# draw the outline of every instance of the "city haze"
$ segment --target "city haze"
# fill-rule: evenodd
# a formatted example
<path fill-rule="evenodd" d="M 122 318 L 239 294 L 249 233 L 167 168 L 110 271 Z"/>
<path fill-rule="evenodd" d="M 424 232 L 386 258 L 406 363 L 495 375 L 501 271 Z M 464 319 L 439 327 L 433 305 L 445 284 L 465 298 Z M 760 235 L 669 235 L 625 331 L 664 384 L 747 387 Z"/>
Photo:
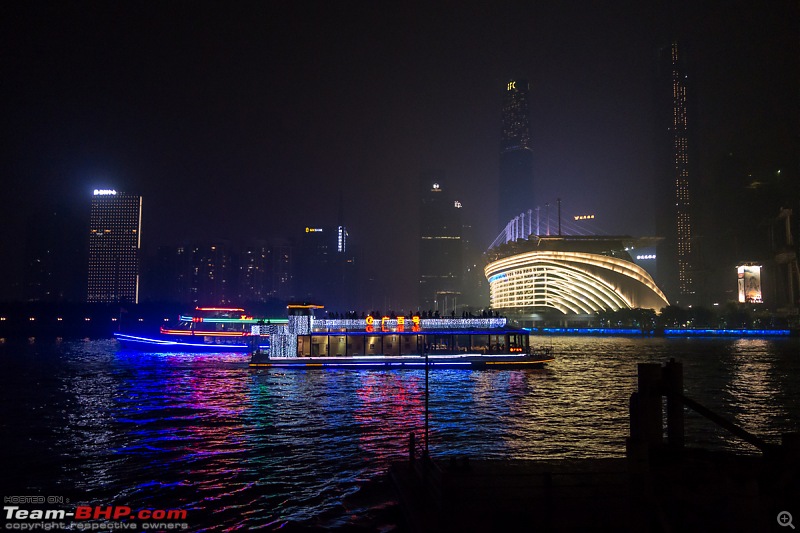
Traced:
<path fill-rule="evenodd" d="M 464 204 L 464 220 L 478 229 L 476 241 L 487 247 L 498 232 L 496 212 L 502 93 L 508 80 L 520 76 L 531 81 L 531 130 L 536 198 L 539 205 L 561 198 L 566 213 L 596 213 L 596 227 L 610 234 L 653 235 L 654 124 L 653 111 L 657 48 L 676 36 L 689 42 L 697 186 L 717 180 L 719 160 L 733 152 L 755 173 L 782 170 L 786 180 L 798 179 L 798 22 L 796 2 L 773 2 L 768 9 L 743 2 L 709 3 L 675 12 L 634 2 L 476 5 L 412 4 L 256 3 L 225 5 L 201 2 L 156 4 L 81 2 L 64 4 L 20 3 L 2 7 L 3 72 L 3 205 L 0 236 L 5 251 L 0 299 L 21 298 L 22 248 L 30 215 L 45 205 L 64 204 L 87 217 L 92 189 L 110 187 L 143 196 L 142 244 L 146 252 L 186 240 L 226 239 L 233 242 L 297 236 L 304 226 L 337 224 L 341 205 L 352 241 L 364 247 L 365 274 L 376 277 L 374 301 L 382 308 L 414 308 L 416 276 L 420 174 L 442 168 L 448 189 Z"/>

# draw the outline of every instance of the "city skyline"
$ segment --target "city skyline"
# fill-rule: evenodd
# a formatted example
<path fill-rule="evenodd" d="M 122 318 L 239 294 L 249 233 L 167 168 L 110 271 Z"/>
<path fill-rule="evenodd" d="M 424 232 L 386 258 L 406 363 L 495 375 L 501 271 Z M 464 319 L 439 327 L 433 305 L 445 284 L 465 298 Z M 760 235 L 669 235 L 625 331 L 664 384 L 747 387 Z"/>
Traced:
<path fill-rule="evenodd" d="M 609 233 L 653 234 L 652 84 L 658 47 L 667 36 L 662 12 L 641 5 L 587 6 L 575 13 L 566 7 L 509 5 L 452 10 L 436 4 L 421 12 L 317 6 L 311 18 L 303 6 L 216 7 L 201 3 L 188 10 L 172 4 L 148 13 L 94 2 L 67 5 L 9 6 L 4 21 L 7 54 L 3 173 L 9 207 L 1 217 L 4 250 L 27 231 L 23 216 L 53 198 L 79 209 L 89 191 L 106 186 L 145 196 L 143 239 L 148 247 L 174 243 L 176 238 L 244 240 L 273 237 L 314 220 L 335 221 L 340 193 L 352 240 L 377 245 L 398 219 L 409 226 L 394 232 L 394 247 L 409 253 L 391 257 L 368 253 L 367 261 L 392 308 L 408 307 L 402 299 L 415 279 L 416 178 L 424 168 L 442 168 L 485 248 L 497 234 L 495 229 L 502 91 L 514 76 L 530 79 L 536 196 L 540 205 L 560 197 L 572 212 L 597 212 L 597 226 Z M 698 103 L 699 181 L 717 179 L 720 158 L 734 152 L 753 173 L 782 170 L 787 179 L 797 179 L 796 5 L 780 2 L 769 12 L 741 3 L 686 8 L 681 31 L 693 46 L 693 73 Z M 8 282 L 21 279 L 25 267 L 14 253 L 4 268 L 0 299 L 15 296 Z"/>

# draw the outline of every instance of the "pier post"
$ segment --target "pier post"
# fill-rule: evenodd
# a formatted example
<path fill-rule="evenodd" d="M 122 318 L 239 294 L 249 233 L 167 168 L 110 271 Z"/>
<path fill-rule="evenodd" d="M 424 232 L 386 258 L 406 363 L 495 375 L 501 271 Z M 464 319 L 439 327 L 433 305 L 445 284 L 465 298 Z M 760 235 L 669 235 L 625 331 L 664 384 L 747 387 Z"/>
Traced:
<path fill-rule="evenodd" d="M 668 444 L 671 448 L 678 449 L 683 448 L 685 444 L 684 417 L 684 406 L 680 399 L 683 392 L 683 374 L 682 363 L 677 361 L 674 358 L 669 360 L 663 368 L 663 374 L 664 392 L 667 397 L 667 430 Z"/>
<path fill-rule="evenodd" d="M 780 448 L 784 459 L 787 463 L 796 466 L 800 466 L 800 432 L 795 432 L 791 433 L 784 433 L 781 437 L 781 444 Z"/>
<path fill-rule="evenodd" d="M 661 365 L 657 363 L 639 363 L 638 368 L 638 420 L 640 435 L 645 445 L 650 449 L 659 447 L 663 441 L 662 402 L 662 372 Z"/>

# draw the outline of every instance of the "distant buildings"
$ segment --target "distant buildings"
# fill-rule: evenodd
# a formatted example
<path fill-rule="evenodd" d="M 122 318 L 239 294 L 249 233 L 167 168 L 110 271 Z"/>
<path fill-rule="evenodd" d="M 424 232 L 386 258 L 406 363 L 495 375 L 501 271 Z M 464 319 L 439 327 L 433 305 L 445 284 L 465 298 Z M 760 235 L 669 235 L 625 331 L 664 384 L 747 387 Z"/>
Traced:
<path fill-rule="evenodd" d="M 530 132 L 529 85 L 527 79 L 510 80 L 505 87 L 502 112 L 502 130 L 500 151 L 497 231 L 503 228 L 509 220 L 534 206 L 533 156 Z"/>
<path fill-rule="evenodd" d="M 690 144 L 687 90 L 688 76 L 682 49 L 674 41 L 671 45 L 660 50 L 656 105 L 658 134 L 657 142 L 658 166 L 660 172 L 655 189 L 657 196 L 656 230 L 663 239 L 657 249 L 657 276 L 659 284 L 673 303 L 685 304 L 692 303 L 696 291 L 693 258 L 693 221 L 691 197 Z"/>
<path fill-rule="evenodd" d="M 148 301 L 170 302 L 193 306 L 202 305 L 254 305 L 272 303 L 278 306 L 294 297 L 293 286 L 294 273 L 292 268 L 294 252 L 293 246 L 281 243 L 253 243 L 239 247 L 227 242 L 218 241 L 213 243 L 191 243 L 158 247 L 156 256 L 150 259 L 146 283 L 143 291 Z"/>
<path fill-rule="evenodd" d="M 235 243 L 224 241 L 186 243 L 159 247 L 155 256 L 149 259 L 147 281 L 144 288 L 147 301 L 168 302 L 194 306 L 232 305 L 243 306 L 249 310 L 266 309 L 272 312 L 283 312 L 288 301 L 306 301 L 324 305 L 327 310 L 339 312 L 361 309 L 360 259 L 359 248 L 350 242 L 347 229 L 343 226 L 314 226 L 308 225 L 297 231 L 293 239 L 281 239 Z"/>
<path fill-rule="evenodd" d="M 111 189 L 95 190 L 91 202 L 89 240 L 88 282 L 87 302 L 109 303 L 122 302 L 139 303 L 139 255 L 141 240 L 141 226 L 142 200 L 141 196 L 123 193 Z"/>
<path fill-rule="evenodd" d="M 86 268 L 86 230 L 88 222 L 84 213 L 78 214 L 69 205 L 43 205 L 30 214 L 27 223 L 27 233 L 25 241 L 25 270 L 23 282 L 23 297 L 26 302 L 80 302 L 85 300 L 87 287 Z"/>
<path fill-rule="evenodd" d="M 357 248 L 349 242 L 349 234 L 346 226 L 340 224 L 336 226 L 305 226 L 300 236 L 296 269 L 298 281 L 298 299 L 308 302 L 323 305 L 329 310 L 341 312 L 352 310 L 357 306 L 360 295 L 359 276 L 360 259 Z"/>
<path fill-rule="evenodd" d="M 461 205 L 457 200 L 446 192 L 442 184 L 435 175 L 422 177 L 420 200 L 419 283 L 419 308 L 424 311 L 437 311 L 442 314 L 451 314 L 457 311 L 460 301 L 464 274 Z"/>

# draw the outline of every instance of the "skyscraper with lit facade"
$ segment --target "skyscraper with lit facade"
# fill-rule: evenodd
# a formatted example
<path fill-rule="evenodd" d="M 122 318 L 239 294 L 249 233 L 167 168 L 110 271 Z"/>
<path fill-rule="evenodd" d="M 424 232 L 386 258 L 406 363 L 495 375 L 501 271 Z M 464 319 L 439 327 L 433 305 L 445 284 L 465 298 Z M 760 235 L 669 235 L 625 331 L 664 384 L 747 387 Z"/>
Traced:
<path fill-rule="evenodd" d="M 499 168 L 498 205 L 498 217 L 497 230 L 503 229 L 509 220 L 534 206 L 533 153 L 531 148 L 529 94 L 529 84 L 527 80 L 520 79 L 507 82 L 504 92 L 502 112 L 502 129 Z"/>
<path fill-rule="evenodd" d="M 678 303 L 689 303 L 695 293 L 692 257 L 692 220 L 690 194 L 690 153 L 687 91 L 688 77 L 682 50 L 676 41 L 660 51 L 657 103 L 658 127 L 662 133 L 658 137 L 661 174 L 656 187 L 657 197 L 657 233 L 664 238 L 657 251 L 657 272 L 659 284 L 670 298 Z"/>
<path fill-rule="evenodd" d="M 139 293 L 139 254 L 141 242 L 141 227 L 142 197 L 124 193 L 109 189 L 95 190 L 91 202 L 90 221 L 87 301 L 105 303 L 125 302 L 138 303 Z"/>
<path fill-rule="evenodd" d="M 458 307 L 463 304 L 461 300 L 463 273 L 463 252 L 461 204 L 445 191 L 435 174 L 422 176 L 420 209 L 419 286 L 419 306 L 422 311 L 432 311 L 444 314 L 460 313 Z"/>

